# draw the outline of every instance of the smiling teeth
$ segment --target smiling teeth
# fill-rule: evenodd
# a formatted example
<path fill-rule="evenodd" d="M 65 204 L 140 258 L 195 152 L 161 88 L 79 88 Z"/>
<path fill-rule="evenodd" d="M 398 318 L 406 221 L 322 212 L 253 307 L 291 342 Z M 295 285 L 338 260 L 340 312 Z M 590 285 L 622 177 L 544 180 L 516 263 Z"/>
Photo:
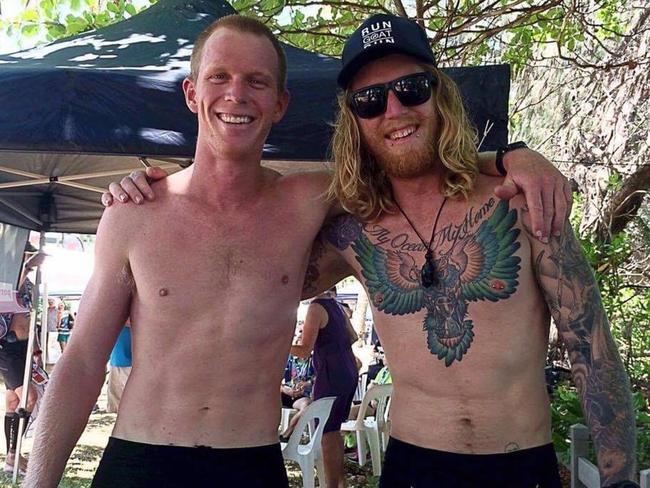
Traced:
<path fill-rule="evenodd" d="M 218 117 L 223 121 L 227 123 L 236 124 L 246 124 L 252 122 L 252 117 L 248 116 L 243 116 L 227 114 L 219 114 Z"/>
<path fill-rule="evenodd" d="M 415 132 L 415 127 L 412 127 L 408 128 L 396 131 L 390 134 L 389 137 L 391 140 L 395 140 L 407 137 Z"/>

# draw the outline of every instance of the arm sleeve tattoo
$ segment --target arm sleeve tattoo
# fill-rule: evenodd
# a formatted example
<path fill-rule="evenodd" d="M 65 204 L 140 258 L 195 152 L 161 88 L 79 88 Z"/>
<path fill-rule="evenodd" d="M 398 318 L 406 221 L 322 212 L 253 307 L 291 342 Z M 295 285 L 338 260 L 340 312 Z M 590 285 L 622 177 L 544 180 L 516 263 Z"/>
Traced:
<path fill-rule="evenodd" d="M 635 466 L 635 429 L 630 387 L 628 379 L 611 333 L 594 274 L 584 255 L 568 221 L 562 236 L 552 238 L 549 243 L 534 250 L 534 268 L 544 296 L 562 338 L 568 349 L 572 366 L 572 373 L 581 401 L 585 417 L 595 444 L 602 486 L 624 479 L 633 479 Z"/>
<path fill-rule="evenodd" d="M 310 298 L 330 288 L 344 278 L 354 274 L 354 270 L 347 263 L 341 253 L 326 240 L 321 232 L 313 243 L 307 267 L 302 290 L 302 299 Z"/>
<path fill-rule="evenodd" d="M 320 277 L 319 260 L 324 255 L 324 246 L 319 235 L 316 240 L 313 242 L 307 267 L 302 290 L 302 299 L 314 296 L 317 292 L 317 283 Z"/>

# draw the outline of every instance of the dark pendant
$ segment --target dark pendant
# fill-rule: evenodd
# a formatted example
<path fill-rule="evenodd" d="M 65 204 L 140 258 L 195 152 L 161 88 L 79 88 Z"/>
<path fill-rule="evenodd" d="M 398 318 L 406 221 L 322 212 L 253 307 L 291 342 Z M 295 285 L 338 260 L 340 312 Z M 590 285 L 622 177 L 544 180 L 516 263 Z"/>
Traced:
<path fill-rule="evenodd" d="M 421 282 L 423 287 L 429 288 L 435 285 L 437 281 L 436 272 L 436 268 L 434 260 L 431 252 L 427 252 L 425 256 L 425 262 L 421 270 Z"/>

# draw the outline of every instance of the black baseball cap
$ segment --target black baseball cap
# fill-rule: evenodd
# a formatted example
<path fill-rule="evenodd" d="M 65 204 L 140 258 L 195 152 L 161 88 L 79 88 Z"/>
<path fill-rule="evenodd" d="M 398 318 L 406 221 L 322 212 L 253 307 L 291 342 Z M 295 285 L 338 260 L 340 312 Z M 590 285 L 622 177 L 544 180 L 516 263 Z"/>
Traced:
<path fill-rule="evenodd" d="M 348 39 L 344 47 L 342 57 L 342 68 L 336 80 L 340 87 L 345 88 L 359 69 L 369 62 L 387 55 L 396 53 L 410 55 L 426 63 L 435 65 L 435 59 L 425 32 L 417 23 L 406 18 L 385 14 L 377 14 L 367 19 Z"/>

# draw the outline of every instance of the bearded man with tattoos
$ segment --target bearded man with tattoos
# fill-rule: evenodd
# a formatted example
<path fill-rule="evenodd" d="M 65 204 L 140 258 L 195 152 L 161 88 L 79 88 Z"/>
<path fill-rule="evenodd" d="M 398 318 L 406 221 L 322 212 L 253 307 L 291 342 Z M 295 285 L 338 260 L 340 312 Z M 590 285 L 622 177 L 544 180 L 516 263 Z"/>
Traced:
<path fill-rule="evenodd" d="M 346 42 L 339 82 L 343 92 L 339 98 L 340 113 L 334 137 L 335 175 L 329 193 L 350 213 L 333 220 L 321 234 L 321 249 L 314 248 L 305 286 L 311 295 L 352 272 L 368 291 L 377 330 L 391 367 L 394 389 L 391 410 L 391 430 L 381 487 L 561 487 L 551 440 L 549 400 L 545 390 L 544 370 L 551 316 L 569 350 L 574 379 L 594 442 L 603 486 L 634 486 L 635 434 L 630 387 L 610 330 L 594 276 L 567 221 L 562 231 L 544 241 L 534 238 L 525 201 L 519 195 L 509 201 L 495 199 L 494 189 L 502 179 L 478 174 L 475 133 L 467 122 L 456 86 L 436 66 L 424 32 L 415 24 L 398 17 L 377 14 L 366 21 Z M 343 257 L 348 269 L 338 264 Z"/>
<path fill-rule="evenodd" d="M 549 317 L 532 268 L 533 253 L 547 249 L 553 206 L 564 221 L 566 210 L 566 184 L 542 183 L 550 177 L 546 163 L 534 167 L 548 175 L 540 179 L 545 191 L 525 191 L 531 210 L 531 237 L 525 233 L 528 215 L 523 216 L 523 196 L 510 205 L 494 195 L 512 197 L 510 183 L 527 172 L 511 160 L 529 158 L 533 152 L 520 148 L 505 155 L 510 173 L 506 179 L 478 175 L 477 145 L 462 114 L 462 105 L 453 85 L 434 68 L 430 47 L 417 26 L 394 17 L 381 18 L 376 40 L 383 40 L 395 50 L 383 52 L 380 44 L 367 43 L 368 58 L 351 55 L 347 47 L 340 85 L 356 90 L 373 85 L 370 91 L 357 92 L 358 97 L 341 97 L 341 115 L 334 143 L 337 167 L 327 200 L 321 198 L 330 180 L 313 175 L 272 176 L 273 187 L 283 189 L 254 198 L 275 210 L 243 212 L 247 205 L 231 208 L 233 226 L 222 227 L 217 213 L 213 225 L 205 212 L 203 224 L 214 228 L 214 248 L 231 249 L 231 241 L 245 238 L 248 259 L 262 255 L 265 259 L 256 266 L 239 265 L 236 290 L 226 282 L 214 291 L 225 296 L 220 303 L 246 303 L 224 317 L 205 322 L 205 329 L 230 334 L 245 308 L 257 318 L 270 316 L 267 302 L 250 303 L 246 296 L 266 296 L 255 290 L 279 286 L 270 280 L 275 268 L 290 269 L 289 276 L 302 278 L 307 270 L 303 296 L 312 296 L 352 273 L 364 283 L 372 300 L 377 325 L 397 375 L 392 419 L 395 426 L 382 485 L 388 487 L 411 486 L 536 486 L 510 474 L 515 462 L 527 467 L 541 481 L 548 466 L 556 470 L 555 457 L 547 445 L 550 438 L 543 372 Z M 280 377 L 295 311 L 287 299 L 283 323 L 265 324 L 266 337 L 279 337 L 273 344 L 246 337 L 237 343 L 240 373 L 245 377 L 250 358 L 263 354 L 269 373 Z M 142 172 L 110 186 L 117 200 L 142 203 L 155 197 Z M 254 442 L 268 443 L 279 418 L 279 397 L 263 419 L 243 412 L 237 414 L 251 429 L 270 434 Z M 436 469 L 437 464 L 456 469 L 452 462 L 431 460 L 419 453 L 433 449 L 471 460 L 460 468 L 470 478 L 460 479 L 455 472 Z M 326 215 L 337 215 L 336 198 L 350 214 L 333 218 L 316 241 L 311 257 L 298 253 L 306 236 L 316 237 L 313 224 L 321 225 Z M 194 350 L 223 354 L 232 346 L 206 337 Z M 398 35 L 402 30 L 426 54 L 424 63 L 403 47 Z M 161 190 L 164 204 L 170 202 L 163 182 L 155 183 L 156 199 L 137 214 L 155 213 Z M 241 442 L 240 437 L 227 438 L 206 424 L 202 431 L 214 444 Z M 234 110 L 245 110 L 250 102 L 241 89 L 237 98 L 227 97 Z M 499 472 L 486 481 L 484 470 L 477 479 L 471 470 L 482 467 Z M 219 403 L 211 410 L 215 426 L 225 414 Z M 373 17 L 347 43 L 361 41 L 360 32 L 378 22 Z M 399 445 L 403 445 L 410 465 L 400 465 Z M 260 392 L 267 383 L 277 397 L 275 382 L 256 382 Z M 224 83 L 237 87 L 238 78 L 227 74 Z M 216 260 L 206 272 L 219 273 L 220 261 Z M 216 382 L 209 386 L 217 399 L 221 386 Z M 561 238 L 561 228 L 554 220 L 555 240 Z M 289 285 L 284 298 L 299 297 Z M 228 181 L 215 180 L 220 193 Z M 294 223 L 289 233 L 279 221 Z M 348 147 L 357 147 L 358 153 L 346 153 Z M 517 451 L 485 457 L 474 454 L 490 454 Z M 149 169 L 149 177 L 163 176 Z M 300 219 L 291 216 L 303 208 Z M 259 274 L 261 264 L 268 278 Z M 258 320 L 247 325 L 259 328 Z M 423 471 L 419 479 L 411 473 Z"/>

